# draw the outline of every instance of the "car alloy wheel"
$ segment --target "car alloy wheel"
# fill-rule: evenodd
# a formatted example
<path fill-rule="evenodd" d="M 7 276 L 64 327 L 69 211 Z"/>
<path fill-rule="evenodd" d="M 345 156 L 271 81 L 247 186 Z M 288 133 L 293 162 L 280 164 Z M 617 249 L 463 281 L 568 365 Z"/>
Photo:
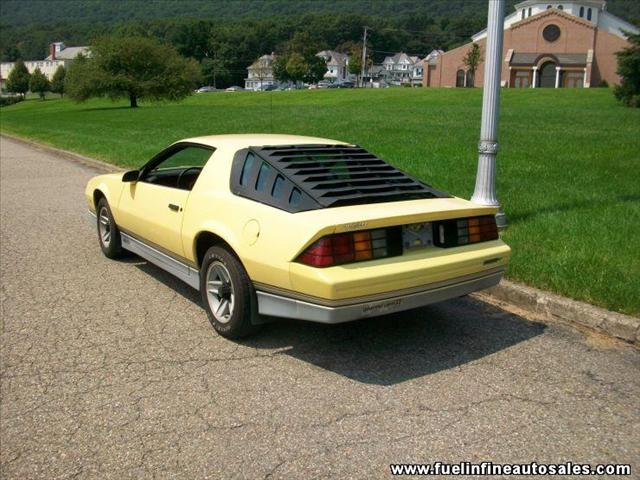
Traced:
<path fill-rule="evenodd" d="M 113 259 L 120 258 L 122 254 L 121 237 L 117 226 L 114 220 L 110 209 L 108 203 L 105 198 L 101 198 L 96 206 L 97 218 L 97 229 L 99 244 L 102 251 L 106 257 Z"/>
<path fill-rule="evenodd" d="M 111 224 L 108 211 L 106 206 L 103 206 L 99 212 L 99 231 L 100 239 L 104 247 L 108 248 L 110 244 L 111 240 Z"/>
<path fill-rule="evenodd" d="M 224 264 L 218 261 L 213 261 L 207 269 L 206 278 L 207 299 L 211 312 L 217 321 L 224 324 L 228 323 L 233 313 L 235 296 L 234 289 L 230 274 L 228 270 Z"/>

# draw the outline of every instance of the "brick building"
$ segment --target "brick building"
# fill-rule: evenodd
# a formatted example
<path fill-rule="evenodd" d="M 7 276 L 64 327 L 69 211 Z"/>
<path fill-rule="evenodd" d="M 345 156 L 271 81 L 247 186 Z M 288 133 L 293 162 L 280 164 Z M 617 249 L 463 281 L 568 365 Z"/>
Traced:
<path fill-rule="evenodd" d="M 515 88 L 538 87 L 597 87 L 604 81 L 611 85 L 619 83 L 616 53 L 629 44 L 624 32 L 639 33 L 639 28 L 607 12 L 605 0 L 542 1 L 538 0 L 527 0 L 515 5 L 515 12 L 505 17 L 504 28 L 503 58 L 501 81 L 502 86 Z M 472 36 L 472 42 L 439 55 L 437 62 L 426 65 L 423 86 L 428 87 L 458 87 L 483 85 L 484 66 L 481 62 L 473 76 L 462 60 L 474 42 L 479 45 L 484 56 L 486 44 L 486 30 Z"/>

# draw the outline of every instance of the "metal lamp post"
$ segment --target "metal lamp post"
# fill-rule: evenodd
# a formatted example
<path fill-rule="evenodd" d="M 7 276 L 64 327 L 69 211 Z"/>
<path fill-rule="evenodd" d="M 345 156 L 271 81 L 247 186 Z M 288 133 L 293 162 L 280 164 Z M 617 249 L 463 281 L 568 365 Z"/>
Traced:
<path fill-rule="evenodd" d="M 471 201 L 481 205 L 500 207 L 496 192 L 496 159 L 498 148 L 497 136 L 498 132 L 499 102 L 501 83 L 501 67 L 503 38 L 504 0 L 489 0 L 488 11 L 487 40 L 486 45 L 481 130 L 480 141 L 478 147 L 479 154 L 477 174 L 475 188 Z M 504 230 L 508 224 L 504 211 L 500 208 L 496 220 L 499 230 Z"/>

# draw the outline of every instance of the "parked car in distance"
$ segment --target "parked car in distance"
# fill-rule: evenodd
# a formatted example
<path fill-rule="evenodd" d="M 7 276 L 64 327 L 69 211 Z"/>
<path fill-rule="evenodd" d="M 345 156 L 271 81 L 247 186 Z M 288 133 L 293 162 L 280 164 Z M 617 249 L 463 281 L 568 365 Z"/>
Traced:
<path fill-rule="evenodd" d="M 215 87 L 211 86 L 203 86 L 195 90 L 195 93 L 205 93 L 214 92 L 218 91 Z"/>
<path fill-rule="evenodd" d="M 277 85 L 271 84 L 267 85 L 264 85 L 257 90 L 262 91 L 274 91 L 278 89 Z"/>
<path fill-rule="evenodd" d="M 242 87 L 238 86 L 231 86 L 225 89 L 226 92 L 235 92 L 244 91 L 246 90 Z"/>
<path fill-rule="evenodd" d="M 349 81 L 346 81 L 338 83 L 338 88 L 354 88 L 355 84 L 353 82 Z"/>
<path fill-rule="evenodd" d="M 217 332 L 226 337 L 239 337 L 253 332 L 266 316 L 336 323 L 411 309 L 477 291 L 498 284 L 507 265 L 511 249 L 499 238 L 495 220 L 496 208 L 477 205 L 435 189 L 401 171 L 361 147 L 335 140 L 298 136 L 257 134 L 208 136 L 182 140 L 167 147 L 138 170 L 97 176 L 89 180 L 85 193 L 89 212 L 95 217 L 100 248 L 108 258 L 118 258 L 126 250 L 142 256 L 200 291 L 207 316 Z"/>

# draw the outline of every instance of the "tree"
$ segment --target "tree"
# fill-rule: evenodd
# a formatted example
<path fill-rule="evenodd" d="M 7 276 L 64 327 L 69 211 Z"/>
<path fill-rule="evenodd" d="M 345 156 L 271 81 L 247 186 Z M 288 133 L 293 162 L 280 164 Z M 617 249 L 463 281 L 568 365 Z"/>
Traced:
<path fill-rule="evenodd" d="M 310 58 L 306 59 L 307 69 L 303 77 L 303 81 L 309 83 L 317 83 L 324 78 L 327 71 L 327 67 L 324 59 L 313 54 Z"/>
<path fill-rule="evenodd" d="M 290 81 L 299 82 L 316 83 L 322 79 L 327 71 L 326 64 L 324 59 L 315 55 L 319 48 L 319 44 L 313 41 L 309 33 L 305 31 L 303 32 L 297 32 L 287 43 L 272 65 L 274 77 L 279 81 L 283 82 Z"/>
<path fill-rule="evenodd" d="M 51 81 L 50 88 L 51 92 L 60 94 L 62 98 L 64 94 L 64 84 L 66 72 L 64 65 L 60 65 L 55 71 Z"/>
<path fill-rule="evenodd" d="M 477 43 L 473 43 L 471 47 L 463 59 L 463 63 L 467 67 L 471 77 L 471 85 L 466 85 L 472 87 L 474 82 L 475 77 L 475 73 L 479 65 L 483 60 L 481 48 Z"/>
<path fill-rule="evenodd" d="M 364 86 L 364 79 L 360 78 L 362 73 L 362 48 L 360 44 L 353 44 L 349 50 L 348 65 L 348 72 L 351 74 L 356 76 L 356 79 L 359 79 L 358 83 L 360 86 Z"/>
<path fill-rule="evenodd" d="M 87 57 L 82 54 L 79 54 L 70 65 L 65 74 L 64 86 L 64 90 L 71 99 L 88 98 L 91 96 L 92 88 L 91 82 L 93 81 L 94 74 L 90 71 L 93 67 L 93 64 L 89 63 Z"/>
<path fill-rule="evenodd" d="M 45 93 L 49 90 L 50 86 L 49 82 L 45 75 L 41 71 L 38 66 L 31 75 L 29 85 L 31 92 L 38 93 L 41 100 L 45 100 Z"/>
<path fill-rule="evenodd" d="M 218 58 L 204 58 L 201 63 L 202 77 L 204 84 L 216 87 L 220 83 L 224 85 L 229 83 L 231 76 L 225 60 Z"/>
<path fill-rule="evenodd" d="M 616 53 L 618 60 L 618 65 L 617 72 L 621 79 L 620 85 L 616 85 L 614 89 L 614 96 L 628 106 L 640 108 L 640 34 L 628 34 L 628 39 L 631 45 Z"/>
<path fill-rule="evenodd" d="M 68 96 L 81 103 L 89 98 L 106 96 L 111 99 L 128 98 L 131 108 L 137 108 L 139 99 L 154 100 L 180 100 L 190 94 L 201 79 L 201 72 L 196 60 L 182 58 L 172 46 L 162 44 L 153 39 L 144 37 L 104 37 L 97 40 L 91 48 L 91 57 L 79 62 L 77 59 L 69 70 L 65 84 Z"/>
<path fill-rule="evenodd" d="M 285 56 L 277 56 L 273 64 L 273 72 L 274 78 L 280 82 L 289 82 L 293 80 L 289 75 L 287 69 L 288 58 Z"/>
<path fill-rule="evenodd" d="M 299 53 L 294 52 L 288 57 L 286 65 L 286 70 L 289 78 L 295 82 L 299 82 L 303 80 L 308 70 L 308 65 L 303 56 Z"/>
<path fill-rule="evenodd" d="M 362 71 L 362 56 L 356 52 L 352 52 L 349 56 L 349 62 L 348 69 L 349 73 L 355 75 L 359 76 Z"/>
<path fill-rule="evenodd" d="M 13 68 L 9 74 L 7 79 L 7 83 L 6 87 L 9 92 L 20 94 L 24 97 L 24 96 L 29 89 L 30 75 L 23 61 L 18 59 L 15 63 Z"/>

